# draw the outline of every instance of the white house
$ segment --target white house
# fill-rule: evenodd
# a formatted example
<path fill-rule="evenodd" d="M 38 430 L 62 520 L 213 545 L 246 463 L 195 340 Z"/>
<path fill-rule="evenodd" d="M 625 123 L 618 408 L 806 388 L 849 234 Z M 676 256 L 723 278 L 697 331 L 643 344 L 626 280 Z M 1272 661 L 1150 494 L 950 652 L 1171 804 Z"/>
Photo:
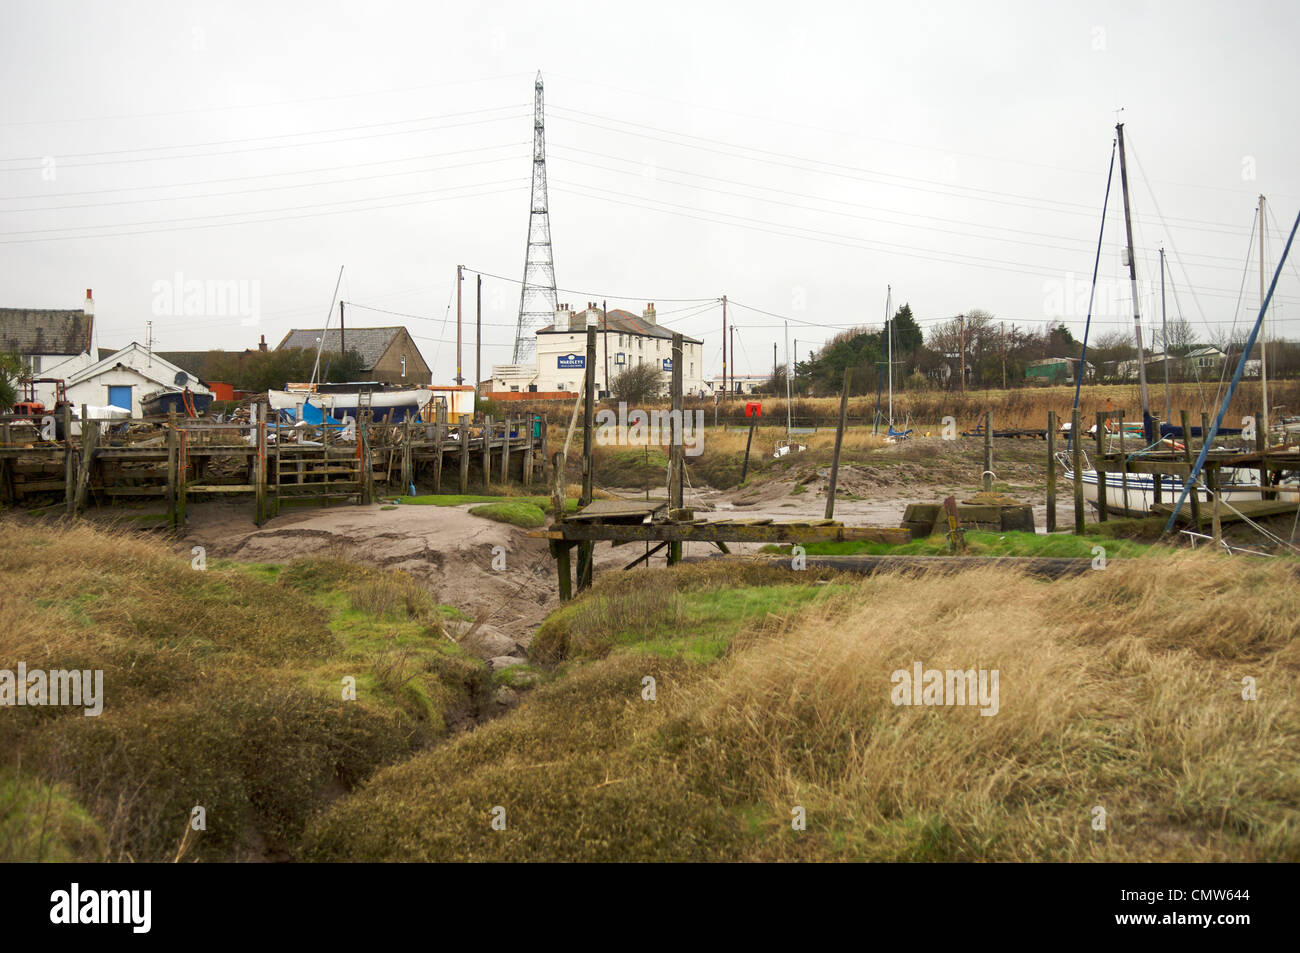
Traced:
<path fill-rule="evenodd" d="M 197 394 L 210 394 L 210 390 L 189 373 L 138 343 L 133 343 L 84 368 L 67 378 L 67 397 L 78 411 L 81 405 L 114 406 L 129 410 L 132 417 L 142 417 L 141 399 L 155 391 L 186 388 Z"/>
<path fill-rule="evenodd" d="M 92 356 L 94 303 L 92 291 L 88 288 L 82 309 L 59 310 L 45 309 L 0 308 L 0 351 L 14 352 L 24 360 L 32 377 L 66 379 L 95 362 Z M 54 385 L 36 385 L 36 398 L 49 406 L 54 406 Z"/>
<path fill-rule="evenodd" d="M 661 372 L 666 392 L 672 375 L 672 331 L 657 324 L 654 304 L 650 303 L 640 317 L 619 308 L 604 312 L 593 302 L 583 311 L 577 313 L 563 303 L 557 311 L 555 324 L 537 330 L 535 365 L 493 365 L 492 391 L 519 392 L 533 391 L 544 392 L 576 391 L 581 387 L 585 369 L 586 332 L 588 327 L 597 328 L 595 380 L 598 393 L 609 391 L 608 382 L 629 367 L 651 364 Z M 704 391 L 702 352 L 702 341 L 684 336 L 683 341 L 682 373 L 684 393 L 690 394 Z"/>

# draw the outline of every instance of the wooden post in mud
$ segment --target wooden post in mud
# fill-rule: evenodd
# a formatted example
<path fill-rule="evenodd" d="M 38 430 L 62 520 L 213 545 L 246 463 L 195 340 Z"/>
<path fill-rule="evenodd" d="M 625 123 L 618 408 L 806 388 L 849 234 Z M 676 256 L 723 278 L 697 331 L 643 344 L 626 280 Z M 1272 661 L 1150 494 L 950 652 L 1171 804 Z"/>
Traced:
<path fill-rule="evenodd" d="M 1075 409 L 1072 414 L 1070 441 L 1073 478 L 1074 518 L 1074 531 L 1076 535 L 1084 535 L 1085 512 L 1084 505 L 1082 462 L 1081 433 L 1081 419 L 1079 411 Z"/>
<path fill-rule="evenodd" d="M 434 424 L 434 434 L 433 445 L 434 449 L 433 464 L 433 489 L 435 494 L 440 493 L 443 464 L 443 452 L 444 430 L 442 423 Z"/>
<path fill-rule="evenodd" d="M 527 443 L 524 447 L 521 477 L 524 487 L 531 487 L 533 478 L 534 454 L 533 436 L 536 418 L 535 414 L 527 414 L 524 419 L 524 423 L 520 425 L 527 428 Z"/>
<path fill-rule="evenodd" d="M 669 511 L 671 520 L 673 511 L 680 511 L 684 504 L 684 484 L 683 407 L 683 380 L 682 369 L 683 335 L 674 332 L 671 342 L 671 355 L 672 363 L 670 392 L 671 400 L 670 424 L 672 428 L 670 450 L 669 485 Z M 669 543 L 667 563 L 671 565 L 679 562 L 682 556 L 682 543 L 678 541 Z"/>
<path fill-rule="evenodd" d="M 992 411 L 987 411 L 985 415 L 984 428 L 984 471 L 982 475 L 982 487 L 985 492 L 991 492 L 993 488 L 993 476 L 992 467 L 993 463 L 992 442 Z"/>
<path fill-rule="evenodd" d="M 1207 485 L 1212 495 L 1212 534 L 1216 549 L 1222 542 L 1220 510 L 1219 475 L 1217 467 L 1206 468 Z M 1199 525 L 1195 528 L 1199 531 Z"/>
<path fill-rule="evenodd" d="M 1129 464 L 1124 445 L 1124 422 L 1127 418 L 1127 413 L 1121 409 L 1119 419 L 1120 424 L 1121 480 L 1122 506 L 1125 511 L 1129 510 L 1128 475 Z"/>
<path fill-rule="evenodd" d="M 559 597 L 561 601 L 569 601 L 572 597 L 572 585 L 570 565 L 570 543 L 562 541 L 552 541 L 551 546 L 557 565 Z"/>
<path fill-rule="evenodd" d="M 263 409 L 260 404 L 254 404 L 257 409 L 254 426 L 255 430 L 255 523 L 260 526 L 266 521 L 267 457 L 266 426 Z"/>
<path fill-rule="evenodd" d="M 404 421 L 402 440 L 401 475 L 401 490 L 403 494 L 409 492 L 414 479 L 411 443 L 412 437 L 410 416 L 408 415 Z"/>
<path fill-rule="evenodd" d="M 752 416 L 748 432 L 745 454 L 742 466 L 742 472 L 740 482 L 742 485 L 746 480 L 749 460 L 753 436 L 757 418 Z"/>
<path fill-rule="evenodd" d="M 1047 491 L 1046 514 L 1046 532 L 1051 533 L 1056 531 L 1056 493 L 1057 463 L 1055 455 L 1055 432 L 1057 428 L 1057 416 L 1055 411 L 1049 411 L 1046 436 L 1047 450 Z"/>
<path fill-rule="evenodd" d="M 596 327 L 587 327 L 583 403 L 583 447 L 582 488 L 579 506 L 584 507 L 590 504 L 593 498 L 594 463 L 594 420 L 596 345 L 597 336 Z M 577 589 L 581 591 L 591 585 L 593 571 L 594 541 L 584 541 L 578 544 Z"/>
<path fill-rule="evenodd" d="M 167 479 L 166 498 L 168 514 L 168 522 L 172 529 L 176 529 L 177 495 L 176 485 L 177 481 L 177 454 L 178 450 L 177 431 L 175 425 L 175 411 L 169 411 L 167 429 Z M 84 432 L 83 434 L 83 450 L 84 448 Z"/>
<path fill-rule="evenodd" d="M 459 418 L 458 432 L 460 453 L 459 460 L 459 493 L 463 495 L 467 494 L 468 488 L 469 456 L 469 417 L 462 414 Z"/>
<path fill-rule="evenodd" d="M 510 454 L 511 432 L 513 425 L 513 421 L 511 417 L 507 416 L 505 420 L 503 436 L 503 440 L 501 456 L 501 479 L 503 484 L 508 484 L 510 477 L 510 471 L 509 464 Z"/>
<path fill-rule="evenodd" d="M 75 502 L 74 475 L 74 462 L 72 438 L 70 423 L 71 417 L 71 407 L 65 406 L 62 411 L 64 436 L 65 502 L 68 515 L 73 515 Z M 84 418 L 83 420 L 83 443 L 84 441 Z"/>
<path fill-rule="evenodd" d="M 825 511 L 825 519 L 833 519 L 834 505 L 839 463 L 844 432 L 846 424 L 847 406 L 851 377 L 851 368 L 846 366 L 843 381 L 839 417 L 833 453 L 831 471 L 827 491 L 827 501 Z"/>
<path fill-rule="evenodd" d="M 1106 423 L 1107 415 L 1102 411 L 1098 411 L 1096 417 L 1096 456 L 1095 469 L 1097 476 L 1098 495 L 1097 499 L 1098 517 L 1098 522 L 1106 522 L 1108 518 L 1107 508 L 1108 498 L 1106 476 L 1107 472 L 1105 452 Z"/>
<path fill-rule="evenodd" d="M 357 411 L 356 422 L 356 438 L 355 457 L 357 464 L 356 474 L 358 497 L 361 502 L 365 504 L 369 477 L 373 476 L 372 456 L 370 450 L 370 430 L 366 412 L 359 406 Z M 325 439 L 323 431 L 322 436 L 322 445 Z"/>
<path fill-rule="evenodd" d="M 488 491 L 490 485 L 491 463 L 491 447 L 494 425 L 492 416 L 485 415 L 483 426 L 482 485 L 484 492 Z"/>
<path fill-rule="evenodd" d="M 1153 505 L 1158 505 L 1162 503 L 1162 487 L 1164 475 L 1159 473 L 1154 473 L 1151 475 L 1153 483 Z M 1152 423 L 1154 436 L 1158 447 L 1162 442 L 1161 429 L 1161 420 L 1157 417 L 1153 417 Z"/>
<path fill-rule="evenodd" d="M 588 327 L 587 334 L 585 360 L 586 373 L 584 378 L 583 417 L 583 448 L 582 493 L 579 506 L 585 506 L 591 503 L 593 498 L 594 462 L 594 413 L 595 385 L 594 370 L 596 358 L 596 327 Z"/>
<path fill-rule="evenodd" d="M 1191 437 L 1188 411 L 1184 410 L 1181 413 L 1181 421 L 1184 437 L 1184 457 L 1189 466 L 1189 471 L 1194 462 L 1191 445 Z M 1199 530 L 1200 520 L 1200 510 L 1199 491 L 1194 483 L 1188 496 L 1190 504 L 1192 519 L 1195 528 Z M 1208 431 L 1202 429 L 1202 441 Z M 1173 503 L 1177 503 L 1176 497 Z"/>
<path fill-rule="evenodd" d="M 540 425 L 540 452 L 543 472 L 542 474 L 544 483 L 549 473 L 550 458 L 548 451 L 548 433 L 549 423 L 546 415 L 542 413 Z"/>
<path fill-rule="evenodd" d="M 79 511 L 84 507 L 87 497 L 94 456 L 98 441 L 99 431 L 99 421 L 88 421 L 86 410 L 83 404 L 81 423 L 81 456 L 74 497 L 74 513 Z"/>

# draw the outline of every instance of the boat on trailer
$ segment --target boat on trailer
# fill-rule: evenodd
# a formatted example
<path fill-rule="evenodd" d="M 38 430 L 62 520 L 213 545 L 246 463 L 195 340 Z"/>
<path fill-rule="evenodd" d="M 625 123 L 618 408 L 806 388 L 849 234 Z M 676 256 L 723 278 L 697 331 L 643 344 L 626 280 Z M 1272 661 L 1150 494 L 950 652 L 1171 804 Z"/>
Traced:
<path fill-rule="evenodd" d="M 304 418 L 315 418 L 321 414 L 340 420 L 346 417 L 356 418 L 359 406 L 367 406 L 372 412 L 374 421 L 400 423 L 409 417 L 418 419 L 435 394 L 429 389 L 373 390 L 352 384 L 352 390 L 336 390 L 319 385 L 314 389 L 268 390 L 268 401 L 273 410 L 285 412 L 296 419 L 301 411 Z"/>

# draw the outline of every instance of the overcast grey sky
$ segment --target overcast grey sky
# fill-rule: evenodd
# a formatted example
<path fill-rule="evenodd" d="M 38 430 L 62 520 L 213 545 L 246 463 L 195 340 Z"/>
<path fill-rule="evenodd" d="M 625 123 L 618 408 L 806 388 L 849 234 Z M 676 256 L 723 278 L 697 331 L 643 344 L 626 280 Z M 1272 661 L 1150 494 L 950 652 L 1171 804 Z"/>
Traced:
<path fill-rule="evenodd" d="M 1201 332 L 1235 317 L 1258 302 L 1257 250 L 1246 261 L 1259 192 L 1272 209 L 1266 253 L 1274 265 L 1300 204 L 1296 117 L 1298 7 L 1283 3 L 590 4 L 554 3 L 4 2 L 0 36 L 0 306 L 75 307 L 94 288 L 99 346 L 143 342 L 151 319 L 157 349 L 240 348 L 323 323 L 340 265 L 349 326 L 407 324 L 440 381 L 455 374 L 454 266 L 505 277 L 484 279 L 484 369 L 510 358 L 527 235 L 533 77 L 541 69 L 546 86 L 551 221 L 560 301 L 640 309 L 655 300 L 661 322 L 705 340 L 706 367 L 720 369 L 720 295 L 728 294 L 739 341 L 735 371 L 767 371 L 786 316 L 801 355 L 842 326 L 883 320 L 887 284 L 925 326 L 977 307 L 1017 325 L 1039 327 L 1059 312 L 1081 332 L 1117 112 L 1124 108 L 1144 314 L 1158 320 L 1157 245 L 1169 248 L 1175 307 Z M 155 290 L 180 273 L 186 281 L 246 281 L 258 291 L 258 323 L 233 315 L 158 314 Z M 1116 172 L 1101 268 L 1100 331 L 1131 326 Z M 1300 262 L 1284 270 L 1274 334 L 1300 338 Z M 466 274 L 466 378 L 473 376 L 473 274 Z"/>

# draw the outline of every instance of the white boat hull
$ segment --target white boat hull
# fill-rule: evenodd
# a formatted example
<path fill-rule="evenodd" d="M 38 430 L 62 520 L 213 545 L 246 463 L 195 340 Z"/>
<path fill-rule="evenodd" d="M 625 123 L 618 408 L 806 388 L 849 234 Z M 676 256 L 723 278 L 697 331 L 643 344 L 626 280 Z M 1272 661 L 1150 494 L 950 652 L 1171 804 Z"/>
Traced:
<path fill-rule="evenodd" d="M 1109 515 L 1142 517 L 1149 516 L 1155 501 L 1155 474 L 1128 473 L 1126 478 L 1118 472 L 1106 472 L 1106 509 Z M 1084 470 L 1082 476 L 1084 502 L 1099 509 L 1099 479 L 1096 470 Z M 1170 506 L 1177 501 L 1182 491 L 1183 481 L 1171 476 L 1160 476 L 1161 502 Z M 1221 499 L 1225 501 L 1257 500 L 1261 497 L 1258 489 L 1232 489 L 1230 484 L 1222 489 Z M 1206 487 L 1198 483 L 1192 490 L 1201 504 L 1210 505 L 1212 500 Z M 1066 469 L 1065 476 L 1067 482 L 1073 482 L 1074 473 Z"/>

